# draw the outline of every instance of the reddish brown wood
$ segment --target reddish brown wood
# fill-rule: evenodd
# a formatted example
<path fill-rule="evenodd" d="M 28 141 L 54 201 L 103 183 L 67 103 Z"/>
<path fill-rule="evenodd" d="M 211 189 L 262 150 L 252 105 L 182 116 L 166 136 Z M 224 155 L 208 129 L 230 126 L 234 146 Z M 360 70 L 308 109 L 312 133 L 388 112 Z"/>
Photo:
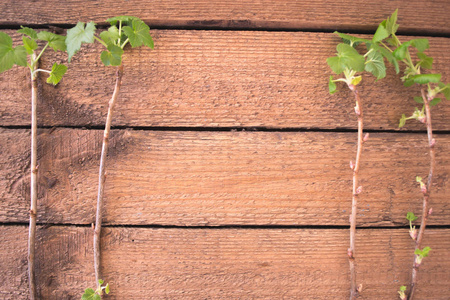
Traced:
<path fill-rule="evenodd" d="M 298 128 L 356 128 L 353 96 L 340 84 L 338 94 L 328 95 L 328 79 L 331 72 L 326 63 L 326 58 L 334 54 L 338 38 L 330 33 L 219 31 L 193 31 L 163 30 L 154 32 L 155 50 L 135 49 L 126 53 L 122 93 L 113 125 L 132 126 L 193 127 L 241 127 Z M 107 104 L 114 86 L 114 68 L 104 67 L 99 59 L 101 48 L 89 46 L 74 58 L 62 82 L 55 88 L 42 83 L 38 109 L 40 124 L 48 126 L 83 126 L 90 125 L 103 126 L 106 118 Z M 402 112 L 409 115 L 417 104 L 412 97 L 420 95 L 420 91 L 403 87 L 398 75 L 389 73 L 387 78 L 374 84 L 372 77 L 364 77 L 359 91 L 365 98 L 365 128 L 370 129 L 397 129 Z M 29 89 L 21 84 L 28 77 L 25 71 L 15 69 L 0 75 L 0 90 L 5 91 L 0 102 L 0 125 L 29 125 L 29 104 L 22 99 L 28 99 Z M 443 81 L 450 82 L 450 39 L 431 37 L 429 54 L 433 57 L 436 71 L 443 74 Z M 446 116 L 450 115 L 450 105 L 443 104 L 435 114 L 434 125 L 436 130 L 450 130 Z M 55 60 L 54 53 L 50 52 L 43 60 L 43 67 L 49 67 Z M 405 129 L 423 130 L 422 124 L 410 122 Z"/>
<path fill-rule="evenodd" d="M 266 299 L 343 299 L 347 297 L 349 284 L 346 253 L 348 234 L 347 230 L 307 229 L 181 229 L 105 228 L 105 234 L 102 240 L 104 251 L 103 260 L 105 280 L 110 283 L 112 292 L 108 299 Z M 41 299 L 80 298 L 83 290 L 92 285 L 93 275 L 91 268 L 93 256 L 92 247 L 92 231 L 91 227 L 53 226 L 48 228 L 38 228 L 38 282 Z M 407 282 L 413 242 L 406 229 L 360 230 L 357 239 L 359 249 L 358 278 L 363 284 L 362 299 L 397 299 L 398 286 Z M 3 271 L 0 283 L 0 296 L 6 299 L 26 297 L 26 226 L 1 226 L 0 231 L 0 266 Z M 425 238 L 427 244 L 431 245 L 433 252 L 422 264 L 421 283 L 417 290 L 417 299 L 447 300 L 449 295 L 450 241 L 450 229 L 429 229 Z"/>
<path fill-rule="evenodd" d="M 94 21 L 98 23 L 104 23 L 106 19 L 118 15 L 128 15 L 137 16 L 144 20 L 152 26 L 167 26 L 195 28 L 255 28 L 293 29 L 362 30 L 375 30 L 381 21 L 392 14 L 398 7 L 399 11 L 399 20 L 402 32 L 441 33 L 450 33 L 447 13 L 450 9 L 450 3 L 446 0 L 425 1 L 421 0 L 395 2 L 387 0 L 373 1 L 353 1 L 349 0 L 339 1 L 307 1 L 285 0 L 269 1 L 249 0 L 245 1 L 219 0 L 206 1 L 202 0 L 185 1 L 181 2 L 172 0 L 152 1 L 129 0 L 125 3 L 109 0 L 99 2 L 95 1 L 70 0 L 66 1 L 47 0 L 38 3 L 31 0 L 5 0 L 0 3 L 0 24 L 75 24 L 79 21 Z"/>
<path fill-rule="evenodd" d="M 108 175 L 105 188 L 105 210 L 104 221 L 108 224 L 223 225 L 229 224 L 348 225 L 351 193 L 351 171 L 348 165 L 356 150 L 355 133 L 287 132 L 209 132 L 139 131 L 113 130 L 110 143 Z M 102 130 L 55 129 L 40 131 L 39 162 L 40 189 L 38 222 L 90 224 L 94 222 L 98 167 L 102 136 Z M 385 226 L 406 225 L 406 211 L 414 211 L 417 215 L 421 208 L 421 195 L 417 193 L 415 176 L 428 172 L 426 134 L 372 133 L 370 140 L 366 143 L 361 170 L 360 184 L 364 186 L 358 205 L 357 226 Z M 0 136 L 4 146 L 0 157 L 0 221 L 5 222 L 26 222 L 28 210 L 28 130 L 2 130 Z M 433 191 L 431 224 L 450 224 L 447 177 L 450 172 L 450 135 L 439 135 L 436 152 L 438 165 Z"/>

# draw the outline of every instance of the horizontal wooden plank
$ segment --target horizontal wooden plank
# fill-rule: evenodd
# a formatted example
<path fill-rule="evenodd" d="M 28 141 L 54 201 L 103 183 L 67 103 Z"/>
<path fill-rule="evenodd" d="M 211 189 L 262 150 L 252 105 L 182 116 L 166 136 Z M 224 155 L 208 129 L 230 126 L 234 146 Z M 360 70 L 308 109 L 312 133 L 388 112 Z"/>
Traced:
<path fill-rule="evenodd" d="M 105 228 L 102 238 L 104 278 L 111 286 L 110 299 L 319 299 L 346 299 L 349 290 L 347 252 L 348 230 L 287 229 L 173 229 Z M 75 299 L 80 297 L 84 289 L 93 285 L 92 229 L 75 227 L 42 227 L 38 229 L 37 262 L 37 281 L 41 299 Z M 363 286 L 362 299 L 398 299 L 397 289 L 408 282 L 412 260 L 413 244 L 406 229 L 386 230 L 359 230 L 357 236 L 357 279 Z M 416 299 L 447 299 L 450 292 L 450 229 L 433 229 L 426 232 L 424 243 L 432 248 L 430 256 L 425 259 L 420 269 Z M 3 272 L 0 284 L 0 296 L 5 299 L 26 298 L 27 288 L 26 265 L 26 246 L 27 228 L 20 226 L 0 226 L 0 265 Z"/>
<path fill-rule="evenodd" d="M 283 128 L 355 128 L 357 123 L 354 114 L 354 97 L 341 85 L 342 92 L 332 96 L 328 94 L 328 78 L 331 73 L 325 58 L 334 55 L 337 39 L 333 34 L 292 32 L 166 31 L 153 31 L 156 43 L 156 50 L 136 49 L 125 55 L 123 85 L 116 108 L 113 124 L 125 126 L 202 127 L 260 127 Z M 39 98 L 38 117 L 40 125 L 84 126 L 105 124 L 108 101 L 114 86 L 114 68 L 104 67 L 99 60 L 100 47 L 87 47 L 85 51 L 74 59 L 67 74 L 61 83 L 55 88 L 42 82 Z M 398 75 L 390 73 L 386 79 L 374 84 L 372 78 L 366 76 L 361 86 L 361 96 L 365 114 L 365 126 L 372 129 L 397 129 L 401 113 L 412 114 L 416 104 L 412 97 L 420 94 L 418 89 L 403 87 Z M 28 71 L 23 68 L 9 71 L 0 75 L 0 89 L 2 93 L 0 104 L 0 125 L 30 125 L 30 94 L 28 80 Z M 450 39 L 432 37 L 430 53 L 435 59 L 436 72 L 443 72 L 443 81 L 450 81 Z M 450 107 L 444 103 L 433 114 L 434 129 L 450 130 L 450 124 L 445 116 L 450 115 Z M 43 59 L 43 67 L 50 67 L 55 58 L 52 51 Z M 411 120 L 405 127 L 416 130 L 424 130 L 423 124 Z M 56 61 L 65 61 L 58 57 Z"/>
<path fill-rule="evenodd" d="M 10 25 L 25 24 L 74 24 L 79 21 L 94 21 L 98 23 L 104 23 L 107 18 L 118 15 L 131 15 L 140 17 L 152 26 L 175 26 L 195 28 L 262 28 L 285 29 L 306 29 L 375 30 L 379 23 L 399 8 L 399 21 L 402 31 L 434 33 L 450 33 L 446 11 L 450 11 L 450 4 L 447 0 L 426 1 L 422 0 L 393 2 L 388 0 L 372 1 L 305 1 L 287 0 L 269 1 L 249 0 L 245 1 L 219 0 L 206 1 L 202 0 L 186 1 L 182 2 L 173 0 L 149 1 L 129 0 L 125 2 L 109 1 L 82 1 L 78 0 L 60 1 L 44 1 L 38 5 L 32 0 L 6 0 L 0 3 L 0 24 Z"/>
<path fill-rule="evenodd" d="M 347 225 L 351 199 L 351 172 L 348 162 L 353 159 L 356 151 L 355 133 L 293 132 L 186 132 L 114 130 L 108 160 L 105 196 L 105 220 L 107 224 L 218 225 Z M 84 224 L 94 223 L 98 167 L 102 136 L 102 130 L 55 129 L 41 131 L 39 137 L 39 181 L 38 222 Z M 421 194 L 415 180 L 416 175 L 426 177 L 428 170 L 428 154 L 425 134 L 373 133 L 365 147 L 360 175 L 364 190 L 360 197 L 358 217 L 358 226 L 389 226 L 405 224 L 407 211 L 421 212 Z M 0 157 L 0 222 L 28 222 L 29 177 L 28 172 L 29 132 L 25 130 L 0 130 L 0 139 L 3 144 Z M 434 211 L 429 224 L 450 225 L 450 214 L 448 176 L 450 172 L 450 135 L 438 135 L 437 140 L 437 165 L 431 203 Z"/>

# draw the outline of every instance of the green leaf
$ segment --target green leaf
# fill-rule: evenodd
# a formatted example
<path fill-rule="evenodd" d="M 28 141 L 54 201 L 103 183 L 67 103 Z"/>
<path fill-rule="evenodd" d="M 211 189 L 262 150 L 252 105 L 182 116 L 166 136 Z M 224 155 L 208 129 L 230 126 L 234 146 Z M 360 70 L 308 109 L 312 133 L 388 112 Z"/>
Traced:
<path fill-rule="evenodd" d="M 372 44 L 371 47 L 371 49 L 373 49 L 378 52 L 384 57 L 392 64 L 393 64 L 397 74 L 400 72 L 398 71 L 400 71 L 398 62 L 393 55 L 389 50 L 383 47 L 381 47 L 376 44 Z"/>
<path fill-rule="evenodd" d="M 23 46 L 24 46 L 28 54 L 32 54 L 35 49 L 36 51 L 37 47 L 38 47 L 36 42 L 35 41 L 35 40 L 27 38 L 28 37 L 23 36 L 22 38 L 23 42 Z"/>
<path fill-rule="evenodd" d="M 441 102 L 441 98 L 435 98 L 429 102 L 430 106 L 434 106 L 440 103 Z"/>
<path fill-rule="evenodd" d="M 92 300 L 94 299 L 95 291 L 91 288 L 89 288 L 85 290 L 84 294 L 83 294 L 81 299 L 84 300 Z"/>
<path fill-rule="evenodd" d="M 109 285 L 109 283 L 107 283 L 105 289 L 105 293 L 108 294 L 109 294 L 110 290 Z"/>
<path fill-rule="evenodd" d="M 40 31 L 37 35 L 38 39 L 41 40 L 46 41 L 48 42 L 50 47 L 54 49 L 54 51 L 58 51 L 58 50 L 62 51 L 66 51 L 66 46 L 65 42 L 66 38 L 67 37 L 59 35 L 46 31 Z"/>
<path fill-rule="evenodd" d="M 12 68 L 14 64 L 22 66 L 27 66 L 27 52 L 24 46 L 18 46 L 13 49 L 13 43 L 11 37 L 5 33 L 0 32 L 0 73 L 7 70 Z"/>
<path fill-rule="evenodd" d="M 418 52 L 417 55 L 419 58 L 420 59 L 419 64 L 422 67 L 426 69 L 432 69 L 433 58 L 426 55 L 426 54 Z"/>
<path fill-rule="evenodd" d="M 98 281 L 99 285 L 102 285 L 104 282 L 104 280 L 100 279 Z"/>
<path fill-rule="evenodd" d="M 401 128 L 405 125 L 406 121 L 406 117 L 405 114 L 402 114 L 402 116 L 399 122 L 399 128 Z"/>
<path fill-rule="evenodd" d="M 76 26 L 68 30 L 67 33 L 66 42 L 68 55 L 68 59 L 69 63 L 73 56 L 80 48 L 82 43 L 94 43 L 94 35 L 96 28 L 94 22 L 90 22 L 86 24 L 86 27 L 84 22 L 78 22 Z"/>
<path fill-rule="evenodd" d="M 414 101 L 420 104 L 423 104 L 424 102 L 422 97 L 414 97 Z"/>
<path fill-rule="evenodd" d="M 361 43 L 367 43 L 371 41 L 369 40 L 360 38 L 346 34 L 335 31 L 334 34 L 336 34 L 343 39 L 343 40 L 346 44 L 350 44 L 354 46 L 356 46 Z"/>
<path fill-rule="evenodd" d="M 375 43 L 383 40 L 388 37 L 389 37 L 390 34 L 389 33 L 382 22 L 378 27 L 373 37 L 372 41 Z"/>
<path fill-rule="evenodd" d="M 365 70 L 373 74 L 377 79 L 381 79 L 385 77 L 386 75 L 386 68 L 382 54 L 378 52 L 374 51 L 370 51 L 367 56 L 367 60 L 365 64 Z"/>
<path fill-rule="evenodd" d="M 125 26 L 122 28 L 125 34 L 129 39 L 130 43 L 133 48 L 138 47 L 144 45 L 149 47 L 153 50 L 154 44 L 152 38 L 149 32 L 150 29 L 148 25 L 147 25 L 142 21 L 138 19 L 134 19 L 133 21 L 132 19 L 132 27 L 128 26 Z"/>
<path fill-rule="evenodd" d="M 354 77 L 351 83 L 351 84 L 355 86 L 359 84 L 361 82 L 362 78 L 362 76 L 356 76 L 358 77 Z"/>
<path fill-rule="evenodd" d="M 415 83 L 420 84 L 434 83 L 438 83 L 439 82 L 441 78 L 441 74 L 417 74 L 419 75 L 414 75 L 409 78 Z"/>
<path fill-rule="evenodd" d="M 341 43 L 337 45 L 337 56 L 327 58 L 327 62 L 331 69 L 337 74 L 341 73 L 347 68 L 360 72 L 364 70 L 365 65 L 364 64 L 364 57 L 357 52 L 354 48 L 346 44 Z"/>
<path fill-rule="evenodd" d="M 406 55 L 408 51 L 408 47 L 411 45 L 411 41 L 407 41 L 409 42 L 406 42 L 401 45 L 396 49 L 392 53 L 394 57 L 398 60 L 402 60 L 406 58 Z"/>
<path fill-rule="evenodd" d="M 439 82 L 438 86 L 441 91 L 444 95 L 447 100 L 450 100 L 450 84 L 445 84 L 441 82 Z"/>
<path fill-rule="evenodd" d="M 427 49 L 429 48 L 429 43 L 428 39 L 412 39 L 414 40 L 410 40 L 412 46 L 416 48 L 418 51 L 419 52 L 423 52 Z"/>
<path fill-rule="evenodd" d="M 123 49 L 118 46 L 114 45 L 110 45 L 107 47 L 107 51 L 103 51 L 101 54 L 101 59 L 105 66 L 110 66 L 108 65 L 115 66 L 120 66 L 122 59 Z"/>
<path fill-rule="evenodd" d="M 413 85 L 414 85 L 414 81 L 410 78 L 407 78 L 403 83 L 405 87 L 409 87 Z"/>
<path fill-rule="evenodd" d="M 54 84 L 52 85 L 57 85 L 60 81 L 67 70 L 67 66 L 60 64 L 54 63 L 52 67 L 51 73 L 47 79 L 47 83 Z"/>
<path fill-rule="evenodd" d="M 100 37 L 108 46 L 116 44 L 116 43 L 119 39 L 119 31 L 117 27 L 113 25 L 107 30 L 109 31 L 104 31 L 100 33 Z"/>
<path fill-rule="evenodd" d="M 115 16 L 117 17 L 113 17 L 106 20 L 106 22 L 110 23 L 111 25 L 115 25 L 119 22 L 122 21 L 124 23 L 130 23 L 134 20 L 136 19 L 140 20 L 139 18 L 131 16 Z"/>
<path fill-rule="evenodd" d="M 333 76 L 330 76 L 329 83 L 329 93 L 331 94 L 335 94 L 333 93 L 337 92 L 337 87 L 334 81 L 333 80 Z"/>
<path fill-rule="evenodd" d="M 408 212 L 406 218 L 408 220 L 412 222 L 418 219 L 419 218 L 415 216 L 413 212 Z"/>
<path fill-rule="evenodd" d="M 21 29 L 18 30 L 18 33 L 20 33 L 24 34 L 28 36 L 32 39 L 34 40 L 38 39 L 37 32 L 33 29 L 27 27 L 21 26 Z"/>
<path fill-rule="evenodd" d="M 97 294 L 95 294 L 94 293 L 93 300 L 101 300 L 101 296 Z"/>
<path fill-rule="evenodd" d="M 429 253 L 429 251 L 432 249 L 429 247 L 424 247 L 422 250 L 418 249 L 415 250 L 414 254 L 424 257 L 428 257 Z"/>
<path fill-rule="evenodd" d="M 394 13 L 384 21 L 385 23 L 385 27 L 389 34 L 391 35 L 395 34 L 399 26 L 400 25 L 396 24 L 397 20 L 398 9 L 396 9 Z"/>

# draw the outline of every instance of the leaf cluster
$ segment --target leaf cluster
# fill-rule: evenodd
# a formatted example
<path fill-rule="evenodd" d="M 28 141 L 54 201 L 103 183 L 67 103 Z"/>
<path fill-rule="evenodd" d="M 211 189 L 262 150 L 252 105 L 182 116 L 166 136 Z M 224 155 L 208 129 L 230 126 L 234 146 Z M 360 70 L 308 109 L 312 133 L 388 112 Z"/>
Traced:
<path fill-rule="evenodd" d="M 429 253 L 431 249 L 430 247 L 424 247 L 422 250 L 418 249 L 415 250 L 414 254 L 419 256 L 419 257 L 423 259 L 424 257 L 428 257 Z"/>
<path fill-rule="evenodd" d="M 103 292 L 103 291 L 107 294 L 109 294 L 110 291 L 108 282 L 105 286 L 102 286 L 104 282 L 104 281 L 100 279 L 98 282 L 99 284 L 96 290 L 95 290 L 91 288 L 87 288 L 81 298 L 81 300 L 101 300 L 101 296 Z"/>
<path fill-rule="evenodd" d="M 74 28 L 68 30 L 66 40 L 69 62 L 73 56 L 81 47 L 82 43 L 93 43 L 95 39 L 102 44 L 106 49 L 101 54 L 100 58 L 105 66 L 120 66 L 122 62 L 123 48 L 129 43 L 132 48 L 146 46 L 153 49 L 154 45 L 153 40 L 149 32 L 150 28 L 140 18 L 129 16 L 119 16 L 106 20 L 111 25 L 108 29 L 102 32 L 97 36 L 95 35 L 96 25 L 93 21 L 86 24 L 82 22 L 78 22 Z"/>
<path fill-rule="evenodd" d="M 33 72 L 37 62 L 47 48 L 50 47 L 55 51 L 66 51 L 65 36 L 60 35 L 45 31 L 36 32 L 33 28 L 23 27 L 17 32 L 22 34 L 22 45 L 15 46 L 14 48 L 12 39 L 9 35 L 3 32 L 0 32 L 0 72 L 2 72 L 10 69 L 15 65 L 29 67 L 31 72 Z M 46 71 L 50 74 L 47 80 L 47 83 L 51 83 L 55 85 L 59 82 L 68 69 L 65 65 L 55 63 L 53 66 L 51 71 Z M 38 42 L 40 41 L 47 42 L 38 55 L 34 54 L 38 47 Z"/>

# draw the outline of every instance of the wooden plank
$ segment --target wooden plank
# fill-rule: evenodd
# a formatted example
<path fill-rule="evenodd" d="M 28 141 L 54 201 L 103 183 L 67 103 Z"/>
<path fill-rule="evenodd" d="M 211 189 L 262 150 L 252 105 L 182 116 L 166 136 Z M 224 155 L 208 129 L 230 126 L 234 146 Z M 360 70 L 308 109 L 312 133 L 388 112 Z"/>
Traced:
<path fill-rule="evenodd" d="M 450 5 L 447 0 L 425 1 L 421 0 L 393 2 L 388 0 L 374 1 L 303 1 L 289 0 L 269 1 L 249 0 L 245 1 L 217 0 L 208 1 L 198 0 L 181 2 L 172 0 L 154 1 L 148 1 L 130 0 L 124 3 L 110 0 L 100 2 L 75 0 L 63 1 L 43 1 L 37 5 L 33 0 L 7 0 L 0 2 L 0 24 L 5 25 L 30 24 L 34 25 L 49 24 L 74 24 L 80 21 L 94 21 L 102 24 L 107 18 L 118 15 L 131 15 L 140 17 L 152 26 L 169 26 L 195 28 L 254 28 L 335 30 L 375 30 L 379 23 L 399 8 L 399 21 L 402 31 L 429 33 L 450 33 L 446 11 L 450 11 Z"/>
<path fill-rule="evenodd" d="M 123 85 L 117 105 L 113 125 L 130 126 L 197 127 L 259 127 L 282 128 L 356 128 L 353 96 L 341 85 L 342 92 L 332 96 L 328 92 L 328 78 L 331 73 L 325 58 L 334 55 L 337 39 L 333 34 L 293 32 L 163 31 L 153 31 L 156 43 L 156 50 L 136 49 L 125 55 Z M 89 47 L 81 55 L 76 57 L 63 81 L 55 88 L 42 82 L 38 111 L 39 124 L 50 126 L 70 126 L 103 125 L 106 119 L 107 103 L 112 92 L 114 83 L 114 68 L 104 67 L 99 60 L 100 47 Z M 386 79 L 373 84 L 373 78 L 365 77 L 361 90 L 361 97 L 365 111 L 365 126 L 371 129 L 397 129 L 401 113 L 412 114 L 416 105 L 412 97 L 421 93 L 417 90 L 403 87 L 398 75 L 390 73 Z M 28 71 L 23 68 L 9 71 L 0 75 L 0 125 L 29 125 L 29 86 L 21 86 L 28 78 Z M 443 73 L 442 81 L 450 81 L 450 39 L 432 37 L 430 53 L 435 59 L 436 72 Z M 445 116 L 450 115 L 450 107 L 444 103 L 434 110 L 433 122 L 435 129 L 450 130 L 450 124 Z M 424 130 L 423 124 L 411 121 L 407 124 L 407 129 Z M 43 67 L 50 67 L 49 59 L 54 60 L 53 53 L 44 56 Z"/>
<path fill-rule="evenodd" d="M 110 283 L 112 292 L 107 299 L 317 299 L 345 299 L 348 293 L 347 230 L 288 229 L 177 229 L 124 228 L 105 228 L 102 242 L 105 280 Z M 80 297 L 83 290 L 94 283 L 92 264 L 92 228 L 68 227 L 38 228 L 37 277 L 41 299 L 75 299 Z M 412 260 L 413 244 L 406 229 L 385 230 L 359 230 L 357 237 L 358 281 L 364 285 L 361 299 L 396 299 L 399 286 L 408 282 Z M 430 256 L 425 259 L 420 271 L 417 299 L 447 299 L 450 292 L 450 229 L 429 229 L 425 236 L 424 243 L 432 248 Z M 0 284 L 0 295 L 3 299 L 26 298 L 26 244 L 27 228 L 23 226 L 0 226 L 0 265 L 3 272 Z"/>
<path fill-rule="evenodd" d="M 107 168 L 105 199 L 105 222 L 112 224 L 212 225 L 347 225 L 351 198 L 351 172 L 348 162 L 354 158 L 356 133 L 296 132 L 188 132 L 115 130 L 112 136 Z M 98 167 L 102 136 L 102 130 L 55 129 L 41 131 L 39 137 L 39 222 L 85 224 L 94 222 Z M 415 179 L 417 175 L 426 176 L 428 169 L 426 134 L 373 133 L 365 148 L 361 172 L 361 183 L 364 189 L 359 202 L 358 226 L 393 226 L 405 224 L 407 211 L 421 212 L 421 195 Z M 4 130 L 0 131 L 3 148 L 0 158 L 0 222 L 28 222 L 28 146 L 29 131 L 23 130 Z M 433 214 L 429 224 L 441 225 L 450 224 L 450 214 L 448 178 L 450 171 L 450 135 L 438 135 L 437 140 L 437 165 L 432 197 Z"/>

